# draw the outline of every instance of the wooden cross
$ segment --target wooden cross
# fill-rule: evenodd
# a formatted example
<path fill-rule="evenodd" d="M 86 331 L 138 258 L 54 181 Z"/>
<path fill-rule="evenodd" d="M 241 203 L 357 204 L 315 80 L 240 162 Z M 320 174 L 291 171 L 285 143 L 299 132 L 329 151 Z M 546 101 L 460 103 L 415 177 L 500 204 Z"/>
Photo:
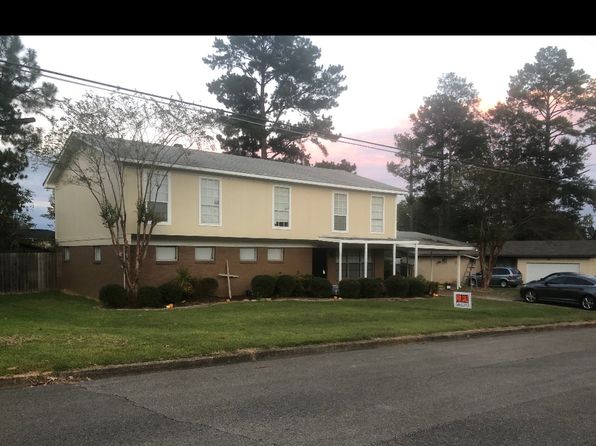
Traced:
<path fill-rule="evenodd" d="M 220 276 L 225 277 L 227 278 L 228 296 L 228 301 L 231 301 L 231 289 L 230 278 L 237 278 L 240 276 L 230 274 L 229 269 L 229 264 L 227 259 L 226 261 L 226 273 L 221 273 L 217 275 Z"/>

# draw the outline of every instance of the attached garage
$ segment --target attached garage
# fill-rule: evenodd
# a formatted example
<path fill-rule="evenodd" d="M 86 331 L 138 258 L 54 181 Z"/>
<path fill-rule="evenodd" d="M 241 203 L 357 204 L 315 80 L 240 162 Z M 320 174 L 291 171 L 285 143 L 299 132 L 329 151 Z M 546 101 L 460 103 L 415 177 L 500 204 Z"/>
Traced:
<path fill-rule="evenodd" d="M 524 281 L 527 282 L 534 280 L 538 280 L 552 273 L 557 272 L 573 272 L 580 273 L 580 263 L 527 263 L 527 272 Z"/>

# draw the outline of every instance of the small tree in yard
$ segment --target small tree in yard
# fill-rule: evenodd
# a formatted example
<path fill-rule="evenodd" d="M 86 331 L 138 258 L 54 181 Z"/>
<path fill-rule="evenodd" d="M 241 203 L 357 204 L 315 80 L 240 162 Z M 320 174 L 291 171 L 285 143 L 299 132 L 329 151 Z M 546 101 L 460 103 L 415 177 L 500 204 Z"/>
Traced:
<path fill-rule="evenodd" d="M 86 188 L 97 203 L 102 224 L 108 229 L 113 247 L 124 274 L 126 287 L 133 297 L 137 294 L 141 270 L 154 229 L 158 223 L 166 218 L 167 210 L 159 200 L 161 190 L 166 188 L 167 175 L 175 165 L 184 164 L 190 150 L 212 139 L 208 136 L 209 118 L 172 102 L 168 104 L 146 101 L 139 98 L 116 95 L 105 97 L 87 93 L 80 101 L 65 100 L 61 106 L 64 116 L 48 137 L 44 146 L 44 155 L 54 159 L 64 170 L 70 181 Z M 56 155 L 63 148 L 61 155 L 56 160 Z"/>

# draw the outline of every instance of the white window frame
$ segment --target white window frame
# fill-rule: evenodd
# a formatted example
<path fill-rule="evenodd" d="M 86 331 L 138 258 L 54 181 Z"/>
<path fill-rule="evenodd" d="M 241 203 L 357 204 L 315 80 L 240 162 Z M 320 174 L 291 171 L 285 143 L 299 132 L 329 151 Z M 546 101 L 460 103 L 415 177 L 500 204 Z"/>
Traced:
<path fill-rule="evenodd" d="M 242 263 L 256 263 L 258 260 L 258 249 L 255 247 L 243 247 L 239 248 L 239 261 Z M 245 250 L 249 250 L 249 249 L 254 251 L 254 260 L 248 260 L 242 259 L 242 251 Z"/>
<path fill-rule="evenodd" d="M 283 263 L 284 261 L 284 248 L 279 248 L 275 247 L 277 248 L 267 248 L 267 258 L 268 262 L 277 263 Z M 281 255 L 279 259 L 271 259 L 270 256 L 270 252 L 273 250 L 279 250 Z"/>
<path fill-rule="evenodd" d="M 291 199 L 292 194 L 292 190 L 290 186 L 282 185 L 274 185 L 272 189 L 272 228 L 279 230 L 291 230 L 292 211 L 291 213 L 292 205 L 291 207 L 292 197 Z M 276 209 L 275 208 L 275 188 L 283 188 L 288 189 L 288 227 L 276 226 L 275 223 L 276 223 L 275 216 Z"/>
<path fill-rule="evenodd" d="M 371 195 L 370 204 L 370 232 L 373 233 L 384 233 L 385 231 L 385 197 L 381 195 Z M 375 198 L 380 198 L 382 203 L 381 208 L 382 213 L 381 220 L 381 230 L 379 231 L 374 231 L 373 228 L 373 202 Z"/>
<path fill-rule="evenodd" d="M 168 262 L 172 263 L 173 262 L 177 262 L 178 260 L 179 255 L 177 246 L 155 246 L 155 261 L 160 263 L 163 262 Z M 159 248 L 174 248 L 175 252 L 175 258 L 173 259 L 168 259 L 164 260 L 162 259 L 158 259 L 158 254 Z"/>
<path fill-rule="evenodd" d="M 101 254 L 101 246 L 94 246 L 93 249 L 93 255 L 94 253 L 93 259 L 94 263 L 101 263 L 102 259 Z"/>
<path fill-rule="evenodd" d="M 198 246 L 200 247 L 195 247 L 195 261 L 198 262 L 214 262 L 215 260 L 215 247 L 205 246 Z M 210 249 L 211 251 L 211 258 L 207 259 L 199 259 L 197 255 L 199 249 Z"/>
<path fill-rule="evenodd" d="M 223 222 L 222 213 L 222 182 L 221 178 L 216 177 L 204 176 L 200 176 L 199 179 L 199 225 L 206 226 L 221 227 Z M 218 200 L 219 206 L 218 210 L 219 222 L 217 223 L 204 223 L 202 220 L 202 183 L 203 179 L 208 180 L 218 181 Z"/>
<path fill-rule="evenodd" d="M 347 192 L 339 191 L 333 191 L 331 198 L 331 205 L 332 209 L 331 222 L 332 232 L 346 233 L 349 232 L 349 195 Z M 346 195 L 346 230 L 339 230 L 335 229 L 335 195 Z"/>
<path fill-rule="evenodd" d="M 167 207 L 167 220 L 157 223 L 157 226 L 162 225 L 172 225 L 172 210 L 171 187 L 171 172 L 158 169 L 155 169 L 154 173 L 164 173 L 167 177 L 168 196 Z M 144 187 L 150 187 L 147 179 L 148 174 L 145 169 L 143 172 L 143 181 Z M 150 191 L 146 191 L 147 194 Z"/>

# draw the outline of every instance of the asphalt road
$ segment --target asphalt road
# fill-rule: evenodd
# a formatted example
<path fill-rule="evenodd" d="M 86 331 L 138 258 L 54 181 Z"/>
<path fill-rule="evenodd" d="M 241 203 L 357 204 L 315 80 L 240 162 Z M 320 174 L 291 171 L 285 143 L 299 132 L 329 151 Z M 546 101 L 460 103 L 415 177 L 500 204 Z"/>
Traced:
<path fill-rule="evenodd" d="M 59 445 L 120 444 L 172 445 L 178 444 L 237 445 L 277 444 L 282 445 L 569 445 L 596 444 L 596 328 L 578 329 L 423 343 L 177 371 L 162 372 L 105 379 L 77 384 L 0 390 L 0 445 Z"/>

